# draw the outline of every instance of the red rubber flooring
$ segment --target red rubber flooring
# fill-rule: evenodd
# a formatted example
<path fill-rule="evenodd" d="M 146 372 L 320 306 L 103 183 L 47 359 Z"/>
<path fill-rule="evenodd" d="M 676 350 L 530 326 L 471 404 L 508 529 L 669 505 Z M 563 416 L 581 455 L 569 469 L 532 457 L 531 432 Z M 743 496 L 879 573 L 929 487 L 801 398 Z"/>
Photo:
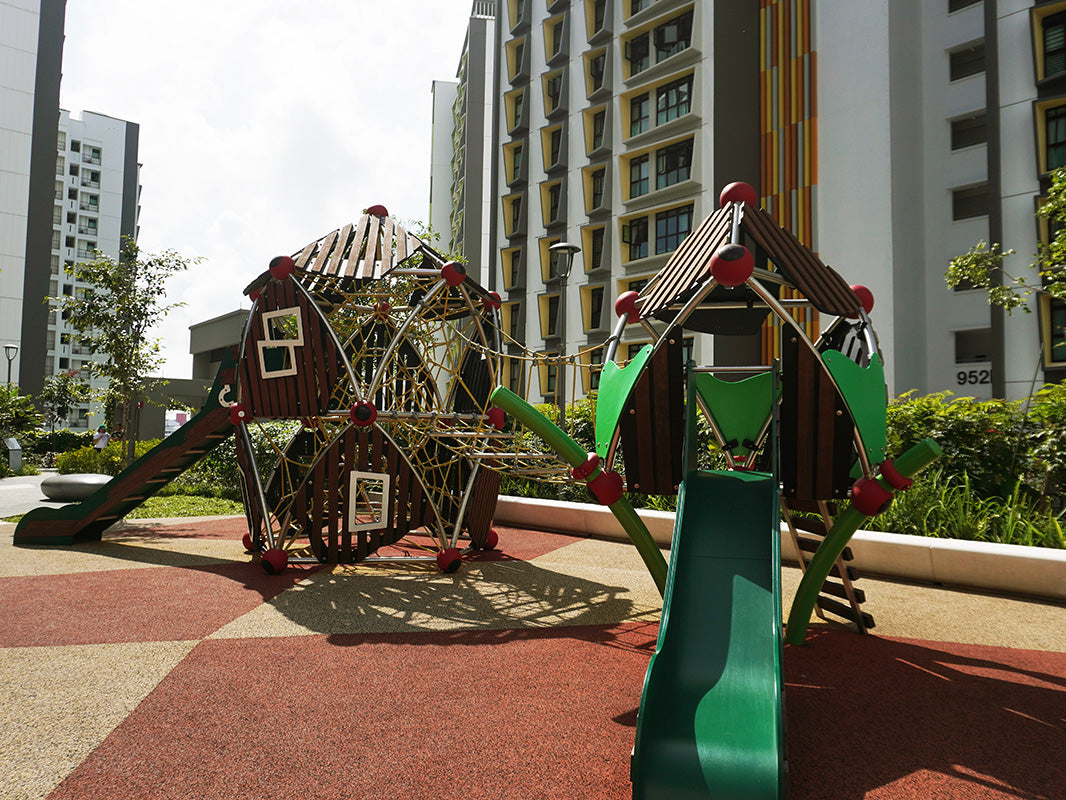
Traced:
<path fill-rule="evenodd" d="M 28 765 L 57 776 L 0 787 L 0 797 L 60 800 L 207 798 L 518 799 L 629 798 L 628 769 L 641 687 L 657 631 L 654 623 L 628 621 L 572 627 L 298 635 L 212 634 L 286 593 L 299 592 L 307 571 L 271 577 L 243 559 L 237 546 L 228 564 L 195 557 L 145 569 L 117 559 L 111 568 L 0 578 L 5 613 L 0 621 L 0 661 L 33 665 L 85 648 L 141 643 L 187 642 L 189 648 L 125 715 L 67 768 L 51 763 Z M 882 638 L 819 628 L 806 646 L 784 651 L 791 795 L 792 800 L 1066 798 L 1066 653 Z M 578 538 L 502 530 L 501 552 L 482 556 L 502 577 L 540 555 L 561 555 Z M 199 523 L 158 530 L 159 541 L 224 538 L 239 542 L 241 521 Z M 61 719 L 72 710 L 48 708 L 30 670 L 0 673 L 0 688 Z M 55 759 L 46 731 L 35 730 L 31 722 L 0 721 L 0 746 L 33 751 L 32 737 L 41 736 L 41 759 Z M 63 676 L 87 706 L 109 704 L 116 688 L 74 672 Z M 145 664 L 132 660 L 118 665 L 118 674 L 138 675 Z M 46 560 L 54 550 L 16 551 Z M 361 580 L 358 574 L 337 574 L 333 581 Z M 328 620 L 330 598 L 319 599 Z"/>

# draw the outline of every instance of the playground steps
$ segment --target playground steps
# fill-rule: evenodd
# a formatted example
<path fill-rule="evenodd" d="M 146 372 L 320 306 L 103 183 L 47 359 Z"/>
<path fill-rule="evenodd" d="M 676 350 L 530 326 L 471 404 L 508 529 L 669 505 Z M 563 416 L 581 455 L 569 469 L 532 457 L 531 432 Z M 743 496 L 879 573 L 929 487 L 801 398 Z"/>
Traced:
<path fill-rule="evenodd" d="M 861 608 L 866 599 L 864 591 L 853 586 L 860 574 L 853 567 L 847 564 L 854 557 L 850 547 L 845 547 L 836 561 L 820 591 L 815 609 L 820 618 L 827 619 L 829 614 L 856 625 L 861 634 L 876 626 L 873 617 Z M 806 571 L 807 566 L 832 526 L 832 510 L 827 502 L 821 501 L 800 501 L 790 500 L 782 504 L 785 520 L 788 525 L 793 543 L 800 558 L 801 569 Z M 815 513 L 820 516 L 801 516 L 796 512 Z"/>

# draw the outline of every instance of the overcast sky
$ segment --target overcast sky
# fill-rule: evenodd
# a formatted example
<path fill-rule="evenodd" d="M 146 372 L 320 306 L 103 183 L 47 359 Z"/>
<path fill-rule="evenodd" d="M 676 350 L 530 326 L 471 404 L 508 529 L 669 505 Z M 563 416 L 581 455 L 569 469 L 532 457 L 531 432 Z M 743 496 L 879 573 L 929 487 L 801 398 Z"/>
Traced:
<path fill-rule="evenodd" d="M 151 253 L 168 248 L 205 261 L 167 286 L 168 301 L 188 304 L 174 311 L 159 331 L 167 356 L 164 375 L 189 378 L 188 325 L 249 305 L 240 290 L 276 255 L 291 253 L 341 225 L 356 220 L 364 208 L 380 203 L 401 220 L 428 221 L 432 80 L 454 80 L 471 8 L 471 0 L 223 0 L 184 0 L 178 4 L 138 0 L 67 0 L 61 105 L 74 115 L 87 109 L 140 124 L 141 197 L 140 246 Z"/>

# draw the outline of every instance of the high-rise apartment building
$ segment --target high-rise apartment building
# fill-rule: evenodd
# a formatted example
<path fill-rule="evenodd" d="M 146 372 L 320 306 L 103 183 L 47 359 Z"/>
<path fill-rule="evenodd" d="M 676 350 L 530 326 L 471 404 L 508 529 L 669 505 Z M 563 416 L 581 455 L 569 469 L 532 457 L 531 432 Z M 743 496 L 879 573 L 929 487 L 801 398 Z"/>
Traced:
<path fill-rule="evenodd" d="M 54 196 L 52 209 L 50 271 L 46 295 L 54 297 L 75 296 L 90 290 L 91 286 L 75 280 L 66 270 L 77 263 L 93 259 L 97 251 L 117 260 L 125 237 L 137 239 L 140 195 L 138 153 L 139 125 L 92 112 L 84 112 L 78 120 L 62 109 L 56 142 Z M 47 313 L 44 344 L 43 373 L 45 377 L 70 370 L 81 371 L 94 388 L 106 388 L 106 381 L 92 376 L 92 354 L 78 342 L 77 334 L 58 310 Z M 72 427 L 88 426 L 89 405 L 72 410 L 68 423 Z"/>
<path fill-rule="evenodd" d="M 66 0 L 0 0 L 0 345 L 5 346 L 6 366 L 13 379 L 29 391 L 38 390 L 43 379 L 40 369 L 44 362 L 45 330 L 47 311 L 43 301 L 48 289 L 55 173 L 55 149 L 59 112 L 59 94 Z"/>
<path fill-rule="evenodd" d="M 876 303 L 873 313 L 893 392 L 949 390 L 978 397 L 1026 395 L 1033 380 L 1060 380 L 1066 373 L 1066 307 L 1044 296 L 1031 301 L 1032 314 L 991 310 L 983 291 L 949 291 L 943 279 L 949 260 L 981 240 L 1000 242 L 1017 253 L 1005 263 L 1009 272 L 1025 272 L 1044 230 L 1033 216 L 1053 168 L 1066 162 L 1066 1 L 934 0 L 919 2 L 827 0 L 722 0 L 710 4 L 677 0 L 501 0 L 497 9 L 492 184 L 486 197 L 462 197 L 466 215 L 475 204 L 491 202 L 489 279 L 504 297 L 504 324 L 515 339 L 536 350 L 553 353 L 585 351 L 590 366 L 613 324 L 612 300 L 658 271 L 688 231 L 716 208 L 719 189 L 737 179 L 755 185 L 764 207 L 850 282 L 871 287 Z M 746 339 L 693 337 L 692 352 L 702 362 L 749 363 L 774 358 L 774 335 Z M 621 355 L 642 340 L 639 326 L 629 326 Z M 580 247 L 566 276 L 567 257 L 560 243 Z M 595 371 L 585 371 L 580 391 L 594 387 Z M 813 333 L 823 322 L 810 313 L 804 322 Z"/>
<path fill-rule="evenodd" d="M 489 231 L 494 206 L 490 199 L 494 140 L 492 134 L 495 17 L 497 5 L 496 0 L 474 0 L 455 82 L 433 81 L 433 130 L 430 205 L 430 226 L 441 238 L 436 244 L 440 250 L 466 259 L 479 282 L 487 285 L 490 246 Z"/>

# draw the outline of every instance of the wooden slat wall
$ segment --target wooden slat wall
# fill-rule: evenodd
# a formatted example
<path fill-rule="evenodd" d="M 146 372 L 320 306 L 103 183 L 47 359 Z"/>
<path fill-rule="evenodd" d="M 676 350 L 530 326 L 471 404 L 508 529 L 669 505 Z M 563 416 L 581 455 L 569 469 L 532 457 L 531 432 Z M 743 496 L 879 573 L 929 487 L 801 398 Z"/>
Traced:
<path fill-rule="evenodd" d="M 479 472 L 469 499 L 465 519 L 465 526 L 473 542 L 479 546 L 484 544 L 491 526 L 497 503 L 501 478 L 498 471 L 483 466 Z"/>
<path fill-rule="evenodd" d="M 831 500 L 846 497 L 851 484 L 850 471 L 853 458 L 853 421 L 843 401 L 839 398 L 831 381 L 821 367 L 820 361 L 798 337 L 797 333 L 786 331 L 782 347 L 782 394 L 779 435 L 781 451 L 780 463 L 784 498 L 788 500 Z"/>
<path fill-rule="evenodd" d="M 657 352 L 634 387 L 620 421 L 621 441 L 628 490 L 647 494 L 675 494 L 682 478 L 684 425 L 684 390 L 681 336 L 676 336 Z"/>
<path fill-rule="evenodd" d="M 240 365 L 240 398 L 255 418 L 297 418 L 317 415 L 328 410 L 332 391 L 343 372 L 343 359 L 318 312 L 290 280 L 272 281 L 264 287 L 254 313 L 245 347 L 245 357 Z M 264 378 L 261 373 L 258 346 L 264 339 L 263 314 L 290 307 L 300 308 L 305 345 L 293 349 L 297 374 L 290 376 Z"/>

